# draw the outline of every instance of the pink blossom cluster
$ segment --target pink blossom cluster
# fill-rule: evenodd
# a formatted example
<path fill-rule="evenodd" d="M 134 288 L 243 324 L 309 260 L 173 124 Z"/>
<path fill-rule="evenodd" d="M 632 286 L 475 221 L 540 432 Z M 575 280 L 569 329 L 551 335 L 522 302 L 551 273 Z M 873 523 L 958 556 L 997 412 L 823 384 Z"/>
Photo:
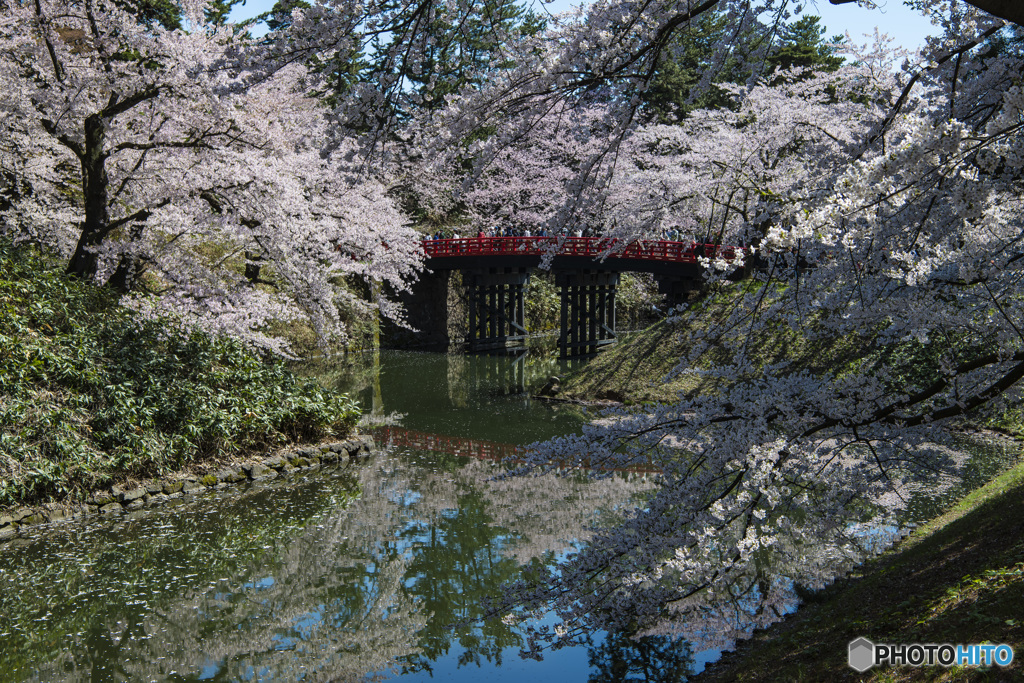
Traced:
<path fill-rule="evenodd" d="M 188 31 L 146 26 L 112 2 L 71 3 L 56 0 L 6 7 L 0 22 L 0 81 L 6 94 L 0 164 L 9 179 L 0 227 L 15 238 L 50 245 L 69 258 L 69 272 L 107 282 L 125 292 L 140 310 L 177 317 L 185 324 L 238 337 L 257 347 L 288 354 L 287 346 L 264 332 L 271 321 L 306 320 L 322 342 L 344 334 L 337 310 L 340 302 L 400 314 L 392 302 L 365 302 L 342 284 L 347 276 L 369 281 L 375 291 L 403 288 L 419 267 L 420 252 L 408 220 L 389 195 L 386 174 L 365 167 L 356 135 L 339 136 L 322 101 L 308 94 L 320 77 L 302 62 L 324 46 L 322 35 L 308 44 L 259 43 L 205 22 L 202 2 L 183 5 Z"/>

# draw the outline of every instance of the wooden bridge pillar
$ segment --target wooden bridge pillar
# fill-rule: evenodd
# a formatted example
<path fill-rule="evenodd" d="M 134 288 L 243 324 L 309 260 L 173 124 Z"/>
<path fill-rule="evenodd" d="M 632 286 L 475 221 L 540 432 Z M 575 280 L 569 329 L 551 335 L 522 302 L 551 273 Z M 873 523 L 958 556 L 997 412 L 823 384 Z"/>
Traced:
<path fill-rule="evenodd" d="M 681 274 L 654 274 L 658 287 L 658 292 L 666 297 L 666 303 L 670 306 L 675 306 L 686 301 L 693 292 L 700 289 L 702 282 L 699 273 L 685 273 Z"/>
<path fill-rule="evenodd" d="M 560 354 L 562 358 L 595 354 L 600 348 L 616 342 L 615 323 L 615 302 L 616 288 L 619 281 L 619 273 L 615 272 L 581 270 L 556 273 L 556 284 L 560 289 L 560 305 L 561 321 L 559 343 Z"/>
<path fill-rule="evenodd" d="M 426 268 L 420 275 L 418 280 L 410 290 L 394 293 L 405 308 L 407 322 L 412 329 L 407 328 L 382 320 L 383 343 L 390 348 L 416 348 L 444 352 L 456 348 L 461 349 L 466 336 L 465 323 L 465 305 L 462 284 L 457 271 L 445 270 L 435 271 Z"/>
<path fill-rule="evenodd" d="M 525 310 L 524 291 L 528 276 L 527 268 L 489 268 L 463 271 L 463 282 L 466 288 L 469 312 L 468 347 L 469 351 L 481 351 L 524 345 L 528 334 L 525 325 Z"/>

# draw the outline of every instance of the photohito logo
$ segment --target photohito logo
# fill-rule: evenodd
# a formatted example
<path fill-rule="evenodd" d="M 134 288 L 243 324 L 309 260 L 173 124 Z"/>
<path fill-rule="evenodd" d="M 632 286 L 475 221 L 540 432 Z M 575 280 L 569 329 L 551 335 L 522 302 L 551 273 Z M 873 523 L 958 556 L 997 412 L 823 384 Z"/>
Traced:
<path fill-rule="evenodd" d="M 849 643 L 848 663 L 850 667 L 859 672 L 863 672 L 876 665 L 907 665 L 911 666 L 938 665 L 945 667 L 956 665 L 963 666 L 1007 666 L 1012 663 L 1014 656 L 1013 648 L 1005 644 L 971 644 L 967 645 L 939 644 L 875 644 L 862 636 Z"/>

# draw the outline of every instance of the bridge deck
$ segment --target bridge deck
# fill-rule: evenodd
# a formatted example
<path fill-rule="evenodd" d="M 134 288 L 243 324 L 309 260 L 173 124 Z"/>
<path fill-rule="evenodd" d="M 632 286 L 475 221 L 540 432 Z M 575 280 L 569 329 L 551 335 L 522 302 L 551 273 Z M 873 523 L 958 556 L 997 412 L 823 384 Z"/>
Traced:
<path fill-rule="evenodd" d="M 542 265 L 554 273 L 560 296 L 560 329 L 559 346 L 562 357 L 595 354 L 602 347 L 615 342 L 615 296 L 620 274 L 624 272 L 651 273 L 658 284 L 658 291 L 675 303 L 699 287 L 703 272 L 702 257 L 742 258 L 744 250 L 740 247 L 662 240 L 624 242 L 604 237 L 478 237 L 422 241 L 427 272 L 461 271 L 468 304 L 469 327 L 465 338 L 471 351 L 500 348 L 523 343 L 527 334 L 525 319 L 524 288 L 531 269 Z M 447 316 L 434 316 L 447 327 Z"/>
<path fill-rule="evenodd" d="M 713 257 L 719 255 L 731 261 L 742 248 L 709 244 L 663 240 L 641 240 L 625 244 L 619 240 L 600 237 L 473 237 L 469 238 L 431 240 L 423 240 L 424 252 L 428 259 L 459 257 L 502 256 L 542 256 L 548 254 L 559 256 L 582 257 L 598 261 L 627 260 L 655 261 L 673 263 L 697 264 L 701 256 Z"/>

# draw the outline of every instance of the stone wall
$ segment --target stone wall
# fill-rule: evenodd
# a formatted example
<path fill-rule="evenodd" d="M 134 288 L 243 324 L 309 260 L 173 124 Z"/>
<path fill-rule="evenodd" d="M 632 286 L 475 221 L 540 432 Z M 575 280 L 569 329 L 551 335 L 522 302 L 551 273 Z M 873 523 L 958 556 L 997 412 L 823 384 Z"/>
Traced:
<path fill-rule="evenodd" d="M 129 487 L 119 486 L 93 491 L 82 504 L 66 505 L 52 504 L 36 507 L 27 507 L 0 513 L 0 543 L 16 538 L 24 527 L 102 514 L 115 514 L 158 505 L 164 502 L 214 489 L 222 489 L 235 484 L 271 479 L 298 470 L 310 470 L 326 466 L 339 466 L 366 459 L 374 446 L 370 436 L 354 436 L 343 441 L 284 450 L 268 457 L 225 468 L 206 475 L 173 475 L 163 478 L 150 480 Z"/>

